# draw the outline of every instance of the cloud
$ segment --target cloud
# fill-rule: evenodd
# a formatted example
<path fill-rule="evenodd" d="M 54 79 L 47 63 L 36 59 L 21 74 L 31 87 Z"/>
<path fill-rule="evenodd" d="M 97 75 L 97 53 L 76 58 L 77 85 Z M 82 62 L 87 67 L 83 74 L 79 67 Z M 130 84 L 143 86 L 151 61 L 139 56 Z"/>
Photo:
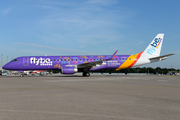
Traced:
<path fill-rule="evenodd" d="M 104 43 L 109 43 L 119 41 L 117 40 L 121 39 L 121 35 L 111 35 L 107 33 L 108 34 L 92 35 L 91 37 L 87 37 L 90 35 L 83 35 L 77 38 L 79 39 L 77 40 L 79 44 L 92 45 L 96 45 Z"/>
<path fill-rule="evenodd" d="M 116 0 L 88 0 L 84 3 L 89 4 L 94 4 L 99 5 L 108 6 L 113 5 L 118 3 L 118 1 Z"/>
<path fill-rule="evenodd" d="M 137 44 L 138 45 L 140 45 L 144 43 L 143 41 L 142 41 Z"/>
<path fill-rule="evenodd" d="M 117 2 L 113 2 L 108 0 L 90 0 L 92 1 L 81 2 L 77 4 L 78 3 L 72 2 L 68 2 L 68 4 L 65 2 L 49 2 L 49 1 L 44 3 L 45 5 L 40 6 L 36 6 L 46 10 L 48 10 L 48 12 L 47 16 L 42 19 L 41 19 L 40 23 L 41 23 L 47 26 L 52 26 L 64 27 L 69 28 L 69 26 L 74 27 L 78 27 L 81 29 L 89 29 L 102 27 L 113 26 L 124 27 L 124 25 L 121 20 L 125 19 L 130 16 L 134 14 L 134 11 L 129 10 L 118 7 L 114 7 L 114 3 L 119 3 L 115 0 L 113 0 Z M 109 5 L 109 9 L 99 6 L 98 7 L 98 3 L 102 4 L 106 4 L 105 3 Z M 49 22 L 50 24 L 50 25 L 48 24 Z M 94 5 L 89 5 L 92 4 Z"/>
<path fill-rule="evenodd" d="M 72 49 L 63 48 L 59 47 L 53 47 L 42 45 L 36 44 L 26 43 L 12 42 L 10 43 L 15 44 L 22 45 L 34 47 L 41 49 L 40 48 L 46 49 L 46 51 L 51 50 L 53 50 L 55 54 L 56 53 L 57 53 L 58 50 L 58 53 L 69 54 L 94 54 L 91 52 L 83 51 Z"/>
<path fill-rule="evenodd" d="M 119 7 L 116 5 L 120 3 L 116 0 L 86 0 L 88 1 L 78 2 L 73 1 L 69 2 L 62 1 L 58 2 L 45 1 L 43 5 L 41 6 L 36 6 L 46 11 L 48 11 L 46 15 L 40 19 L 37 23 L 38 30 L 39 28 L 43 29 L 38 31 L 44 31 L 47 32 L 39 37 L 43 38 L 43 40 L 51 42 L 59 43 L 59 41 L 63 42 L 63 44 L 67 44 L 68 41 L 68 45 L 74 43 L 78 46 L 92 45 L 97 44 L 107 43 L 115 41 L 119 39 L 121 35 L 118 30 L 122 28 L 127 28 L 126 20 L 134 16 L 134 11 L 133 11 Z M 58 36 L 53 36 L 56 34 Z M 109 7 L 105 7 L 103 6 L 108 6 Z"/>
<path fill-rule="evenodd" d="M 1 11 L 2 16 L 3 15 L 7 15 L 11 10 L 12 12 L 12 8 L 10 7 L 7 8 L 2 10 Z"/>

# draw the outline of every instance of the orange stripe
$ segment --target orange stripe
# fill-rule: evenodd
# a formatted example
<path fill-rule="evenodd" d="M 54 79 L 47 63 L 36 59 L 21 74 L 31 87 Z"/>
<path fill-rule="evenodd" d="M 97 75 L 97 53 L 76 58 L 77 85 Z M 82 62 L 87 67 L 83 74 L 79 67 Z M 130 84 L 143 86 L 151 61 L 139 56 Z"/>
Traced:
<path fill-rule="evenodd" d="M 129 67 L 132 67 L 139 59 L 143 52 L 143 51 L 139 53 L 137 57 L 134 61 Z"/>
<path fill-rule="evenodd" d="M 120 66 L 118 66 L 120 67 L 115 70 L 125 69 L 133 66 L 138 60 L 143 52 L 141 52 L 135 55 L 130 55 L 126 61 Z M 128 59 L 131 58 L 131 60 Z"/>

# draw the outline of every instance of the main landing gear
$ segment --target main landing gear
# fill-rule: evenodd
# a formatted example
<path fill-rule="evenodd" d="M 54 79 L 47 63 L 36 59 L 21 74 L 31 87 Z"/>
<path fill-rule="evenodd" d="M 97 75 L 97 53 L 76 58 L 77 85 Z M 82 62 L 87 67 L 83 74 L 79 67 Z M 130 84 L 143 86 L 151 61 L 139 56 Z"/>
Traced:
<path fill-rule="evenodd" d="M 90 76 L 90 73 L 88 72 L 83 72 L 83 74 L 81 75 L 88 77 Z"/>

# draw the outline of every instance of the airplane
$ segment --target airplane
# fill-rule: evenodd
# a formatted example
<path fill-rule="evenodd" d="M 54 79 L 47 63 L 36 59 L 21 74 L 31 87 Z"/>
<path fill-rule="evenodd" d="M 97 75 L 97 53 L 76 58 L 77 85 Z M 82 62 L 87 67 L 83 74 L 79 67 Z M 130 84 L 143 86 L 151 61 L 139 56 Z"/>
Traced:
<path fill-rule="evenodd" d="M 164 33 L 160 33 L 155 37 L 145 50 L 141 52 L 134 55 L 116 55 L 118 51 L 118 50 L 112 55 L 89 55 L 69 56 L 25 56 L 16 58 L 11 61 L 3 66 L 3 69 L 10 70 L 21 70 L 25 71 L 30 70 L 61 70 L 62 75 L 63 74 L 73 74 L 77 72 L 82 72 L 82 75 L 85 76 L 89 77 L 91 71 L 99 70 L 104 69 L 114 69 L 119 70 L 128 68 L 147 64 L 160 61 L 167 59 L 168 56 L 174 55 L 174 53 L 161 56 L 160 55 L 162 45 L 164 36 Z M 25 76 L 22 73 L 21 77 Z"/>

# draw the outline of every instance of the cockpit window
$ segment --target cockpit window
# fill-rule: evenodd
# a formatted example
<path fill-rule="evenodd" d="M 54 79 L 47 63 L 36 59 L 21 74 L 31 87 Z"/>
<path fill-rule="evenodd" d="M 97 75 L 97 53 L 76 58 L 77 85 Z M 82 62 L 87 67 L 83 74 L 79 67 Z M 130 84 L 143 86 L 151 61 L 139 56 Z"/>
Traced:
<path fill-rule="evenodd" d="M 17 60 L 18 59 L 14 59 L 10 62 L 16 62 Z"/>

